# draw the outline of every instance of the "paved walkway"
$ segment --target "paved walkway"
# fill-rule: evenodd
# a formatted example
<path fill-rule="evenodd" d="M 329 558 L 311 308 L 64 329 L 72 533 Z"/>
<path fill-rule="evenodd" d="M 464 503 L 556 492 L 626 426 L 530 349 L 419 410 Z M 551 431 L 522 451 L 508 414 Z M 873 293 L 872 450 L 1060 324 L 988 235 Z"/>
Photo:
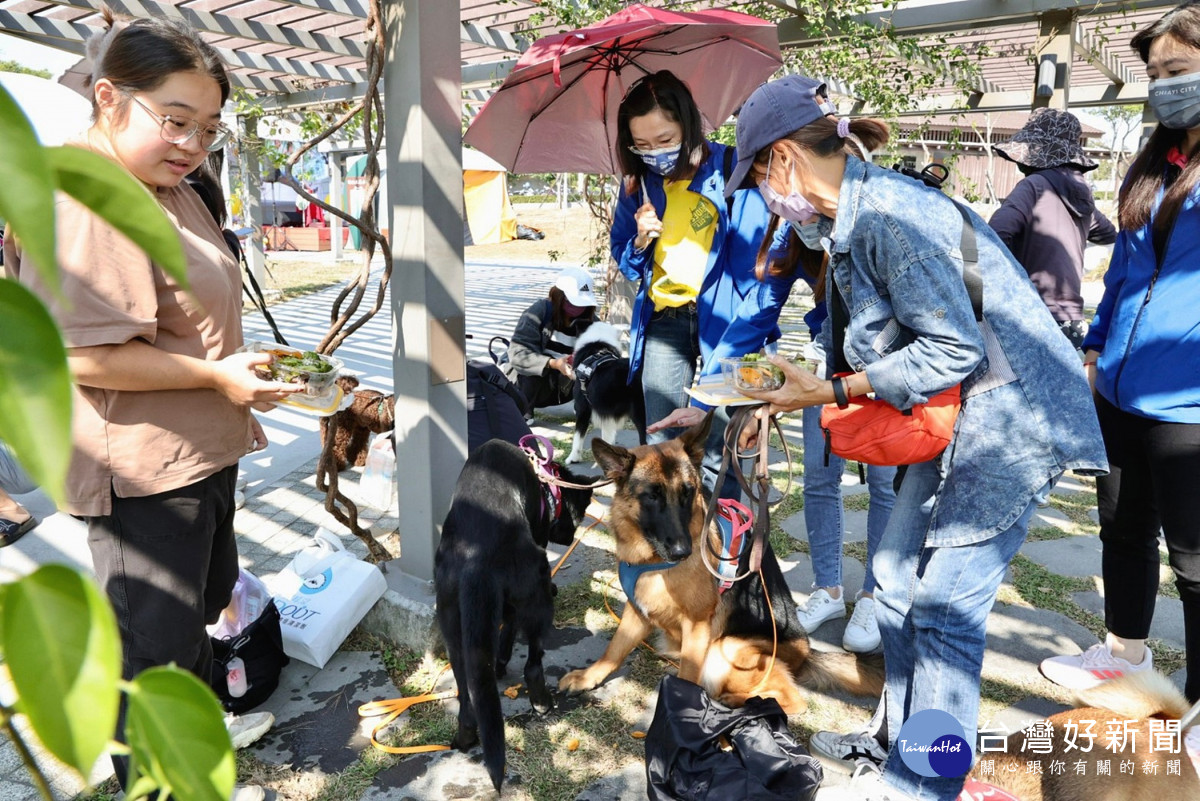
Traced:
<path fill-rule="evenodd" d="M 492 794 L 477 754 L 439 753 L 400 758 L 379 755 L 369 747 L 369 728 L 355 714 L 359 703 L 413 693 L 397 689 L 392 677 L 411 672 L 398 651 L 344 649 L 322 671 L 295 661 L 284 671 L 283 684 L 266 705 L 277 717 L 276 728 L 239 758 L 243 779 L 261 780 L 282 799 L 434 799 L 488 797 Z M 1035 666 L 1044 657 L 1080 649 L 1096 642 L 1101 605 L 1093 487 L 1068 475 L 1056 489 L 1050 506 L 1039 512 L 989 621 L 982 720 L 1012 728 L 1062 708 L 1066 695 L 1040 677 Z M 647 727 L 654 707 L 653 687 L 664 668 L 651 656 L 637 656 L 588 699 L 559 699 L 559 709 L 543 720 L 531 715 L 527 698 L 502 699 L 509 722 L 510 767 L 504 799 L 634 799 L 646 797 L 639 742 L 629 735 Z M 342 532 L 325 514 L 313 477 L 318 444 L 315 417 L 278 410 L 261 416 L 272 445 L 244 465 L 248 501 L 236 520 L 244 565 L 261 576 L 279 571 L 320 525 Z M 598 527 L 588 532 L 556 578 L 560 619 L 544 662 L 551 682 L 600 656 L 613 626 L 602 600 L 605 595 L 619 614 L 621 591 L 606 586 L 615 571 L 609 537 Z M 508 334 L 526 305 L 544 292 L 558 268 L 471 263 L 467 272 L 469 354 L 479 355 L 491 334 Z M 89 568 L 81 524 L 49 509 L 42 497 L 21 499 L 46 520 L 18 545 L 0 551 L 0 574 L 26 572 L 42 562 L 63 561 Z M 366 387 L 390 390 L 390 324 L 375 320 L 338 351 Z M 818 728 L 853 726 L 867 719 L 871 702 L 813 693 L 809 712 L 792 720 L 802 738 Z M 774 523 L 793 540 L 794 551 L 780 560 L 797 600 L 805 599 L 812 581 L 800 504 L 790 501 Z M 323 330 L 331 291 L 277 306 L 276 318 L 293 343 L 313 342 Z M 861 552 L 866 522 L 865 488 L 849 472 L 844 480 L 847 537 L 846 586 L 853 589 L 862 576 Z M 1154 631 L 1169 665 L 1183 644 L 1179 601 L 1160 595 Z M 9 744 L 0 745 L 0 801 L 24 801 L 35 797 Z M 540 416 L 536 426 L 563 446 L 569 439 L 568 423 L 562 416 Z M 812 639 L 818 648 L 838 649 L 845 620 L 825 624 Z M 57 796 L 66 799 L 79 790 L 79 782 L 59 770 L 52 777 Z M 364 512 L 380 532 L 397 529 L 395 510 L 385 514 Z M 785 420 L 795 463 L 799 462 L 799 418 Z M 342 488 L 355 498 L 359 470 L 344 473 Z M 260 321 L 247 319 L 247 338 L 265 334 Z M 443 722 L 430 736 L 444 743 L 450 735 Z M 592 508 L 601 517 L 608 498 L 600 496 Z M 346 545 L 361 554 L 363 547 L 347 534 Z M 618 441 L 633 444 L 633 431 L 624 431 Z M 92 779 L 104 779 L 107 766 L 101 763 Z M 423 690 L 430 677 L 409 679 Z M 582 741 L 576 752 L 565 745 L 572 738 Z M 512 665 L 520 666 L 524 652 L 517 650 Z M 454 701 L 440 705 L 452 715 Z M 447 673 L 437 686 L 452 685 Z M 830 784 L 845 780 L 829 772 Z M 562 548 L 549 554 L 556 563 Z"/>

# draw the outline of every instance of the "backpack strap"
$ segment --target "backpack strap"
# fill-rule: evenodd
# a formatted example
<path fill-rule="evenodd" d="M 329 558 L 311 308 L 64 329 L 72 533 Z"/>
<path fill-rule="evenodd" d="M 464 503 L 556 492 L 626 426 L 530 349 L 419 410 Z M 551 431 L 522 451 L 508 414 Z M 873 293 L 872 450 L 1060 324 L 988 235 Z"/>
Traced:
<path fill-rule="evenodd" d="M 724 150 L 723 159 L 723 176 L 727 185 L 732 175 L 734 164 L 734 147 L 726 146 Z M 728 217 L 732 222 L 734 196 L 730 195 L 726 198 L 727 212 Z"/>
<path fill-rule="evenodd" d="M 479 376 L 485 383 L 503 392 L 513 400 L 524 416 L 530 412 L 528 402 L 518 388 L 502 374 L 493 373 L 486 370 L 479 370 Z M 490 390 L 489 395 L 494 394 L 494 390 Z"/>

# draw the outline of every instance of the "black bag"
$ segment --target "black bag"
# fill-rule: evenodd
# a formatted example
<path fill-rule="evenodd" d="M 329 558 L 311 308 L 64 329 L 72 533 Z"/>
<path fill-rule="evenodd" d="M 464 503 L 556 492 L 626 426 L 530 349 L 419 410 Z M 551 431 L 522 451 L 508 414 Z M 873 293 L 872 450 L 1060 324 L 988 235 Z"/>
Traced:
<path fill-rule="evenodd" d="M 213 669 L 210 684 L 226 711 L 239 714 L 250 710 L 264 702 L 277 687 L 282 669 L 290 660 L 283 649 L 279 609 L 274 603 L 268 603 L 260 616 L 237 635 L 226 639 L 211 638 L 213 653 Z M 240 657 L 244 663 L 247 691 L 240 698 L 229 695 L 227 678 L 228 664 L 235 657 Z"/>
<path fill-rule="evenodd" d="M 739 709 L 730 709 L 711 699 L 699 685 L 667 675 L 659 683 L 656 712 L 645 739 L 648 798 L 652 801 L 812 801 L 824 776 L 819 762 L 797 743 L 787 726 L 787 717 L 775 699 L 754 697 Z"/>
<path fill-rule="evenodd" d="M 489 439 L 498 438 L 517 445 L 522 437 L 532 433 L 524 417 L 529 410 L 525 397 L 517 386 L 505 376 L 498 366 L 488 359 L 471 359 L 466 362 L 468 426 L 468 455 Z"/>

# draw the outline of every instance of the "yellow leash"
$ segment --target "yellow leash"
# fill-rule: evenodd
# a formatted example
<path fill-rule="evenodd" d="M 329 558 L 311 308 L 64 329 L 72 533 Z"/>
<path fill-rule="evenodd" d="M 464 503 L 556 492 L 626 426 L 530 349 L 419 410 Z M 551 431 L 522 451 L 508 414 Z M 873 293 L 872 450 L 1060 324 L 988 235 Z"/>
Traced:
<path fill-rule="evenodd" d="M 379 741 L 378 734 L 408 709 L 417 704 L 457 697 L 459 691 L 455 689 L 438 692 L 428 692 L 417 696 L 398 698 L 369 702 L 358 707 L 358 714 L 364 718 L 386 716 L 372 728 L 370 739 L 372 746 L 381 751 L 391 754 L 415 754 L 451 750 L 449 745 L 388 746 Z M 552 571 L 551 576 L 555 574 L 571 554 L 580 541 L 577 537 L 570 547 L 558 561 Z M 434 687 L 447 668 L 443 667 L 431 683 L 430 688 Z M 602 522 L 600 518 L 590 515 L 595 521 L 587 528 L 589 530 Z"/>

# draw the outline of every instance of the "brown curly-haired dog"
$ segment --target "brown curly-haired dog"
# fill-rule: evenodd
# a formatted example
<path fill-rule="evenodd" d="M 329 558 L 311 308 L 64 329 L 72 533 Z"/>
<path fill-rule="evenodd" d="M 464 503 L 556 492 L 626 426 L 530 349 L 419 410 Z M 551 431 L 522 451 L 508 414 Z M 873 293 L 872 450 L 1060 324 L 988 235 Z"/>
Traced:
<path fill-rule="evenodd" d="M 386 395 L 374 390 L 355 390 L 359 383 L 353 376 L 340 376 L 336 383 L 347 393 L 354 392 L 354 400 L 349 407 L 333 415 L 337 421 L 337 426 L 333 449 L 338 471 L 345 470 L 349 465 L 362 466 L 366 463 L 368 441 L 371 433 L 384 433 L 392 431 L 394 424 L 394 395 Z M 322 448 L 327 436 L 328 418 L 322 418 L 320 422 Z"/>

